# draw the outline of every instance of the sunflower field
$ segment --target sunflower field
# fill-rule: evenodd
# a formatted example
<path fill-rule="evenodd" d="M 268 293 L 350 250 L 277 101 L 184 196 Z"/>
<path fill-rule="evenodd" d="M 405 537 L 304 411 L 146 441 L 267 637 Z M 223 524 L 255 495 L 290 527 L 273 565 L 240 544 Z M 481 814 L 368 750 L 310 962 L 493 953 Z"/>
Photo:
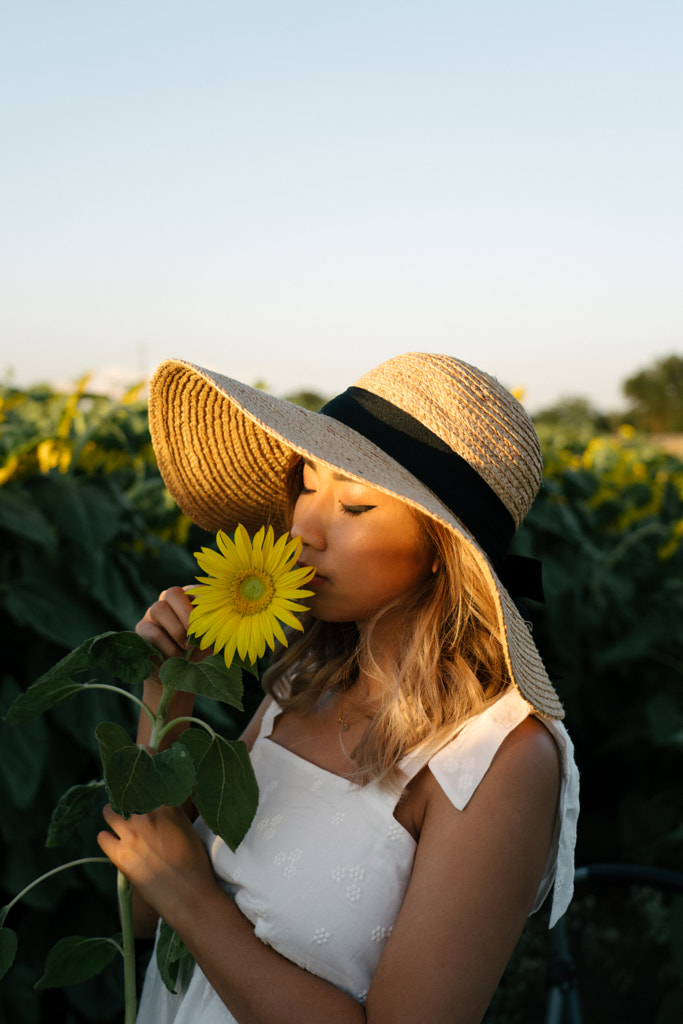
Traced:
<path fill-rule="evenodd" d="M 517 551 L 543 559 L 546 603 L 528 608 L 536 639 L 563 700 L 582 775 L 582 804 L 577 863 L 636 862 L 681 870 L 683 866 L 683 462 L 629 428 L 589 437 L 539 425 L 546 469 L 544 486 L 517 541 Z M 208 538 L 179 513 L 159 477 L 150 443 L 144 397 L 135 389 L 119 401 L 90 393 L 85 379 L 68 395 L 46 387 L 25 390 L 0 385 L 0 578 L 1 624 L 0 715 L 20 692 L 83 639 L 110 630 L 131 629 L 162 588 L 193 581 L 197 566 L 192 555 Z M 4 906 L 35 877 L 66 861 L 97 853 L 98 812 L 59 849 L 45 848 L 46 828 L 57 800 L 72 784 L 96 778 L 99 761 L 93 727 L 104 718 L 134 729 L 131 712 L 115 695 L 99 691 L 22 725 L 0 720 L 0 882 Z M 667 1022 L 683 1020 L 683 899 L 638 889 L 579 892 L 567 918 L 576 959 L 585 1021 Z M 96 935 L 116 917 L 115 874 L 107 865 L 89 865 L 58 875 L 32 890 L 12 911 L 10 925 L 21 935 L 18 960 L 0 985 L 0 1021 L 31 1024 L 52 1020 L 72 1024 L 113 1024 L 121 1019 L 122 993 L 116 962 L 92 981 L 62 989 L 37 988 L 47 952 L 63 934 Z M 487 1016 L 489 1024 L 523 1024 L 543 1018 L 548 950 L 547 921 L 531 922 Z M 207 709 L 228 739 L 239 733 L 242 715 Z M 255 706 L 259 693 L 247 691 L 245 715 Z"/>

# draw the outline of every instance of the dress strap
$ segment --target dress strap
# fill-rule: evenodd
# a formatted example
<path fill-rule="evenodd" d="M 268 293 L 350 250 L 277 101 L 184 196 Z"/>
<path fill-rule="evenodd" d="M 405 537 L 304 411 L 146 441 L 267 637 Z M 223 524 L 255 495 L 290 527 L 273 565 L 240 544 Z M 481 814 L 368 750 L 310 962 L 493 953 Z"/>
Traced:
<path fill-rule="evenodd" d="M 260 726 L 257 739 L 261 739 L 269 737 L 274 726 L 275 719 L 282 710 L 276 700 L 272 698 L 263 715 Z"/>
<path fill-rule="evenodd" d="M 507 736 L 533 711 L 516 689 L 511 689 L 496 702 L 479 715 L 467 722 L 457 735 L 431 757 L 417 750 L 401 761 L 401 769 L 407 779 L 412 778 L 426 763 L 443 791 L 457 809 L 464 809 L 488 770 L 497 751 Z M 573 745 L 562 723 L 538 717 L 552 735 L 559 749 L 562 765 L 562 780 L 554 836 L 533 910 L 537 910 L 552 889 L 553 895 L 550 923 L 551 928 L 567 908 L 573 894 L 574 854 L 579 803 L 579 778 L 574 759 Z"/>
<path fill-rule="evenodd" d="M 509 733 L 529 715 L 531 708 L 515 688 L 511 690 L 479 715 L 467 723 L 455 738 L 433 756 L 429 762 L 430 770 L 452 803 L 460 810 L 464 809 L 489 768 L 497 751 Z"/>

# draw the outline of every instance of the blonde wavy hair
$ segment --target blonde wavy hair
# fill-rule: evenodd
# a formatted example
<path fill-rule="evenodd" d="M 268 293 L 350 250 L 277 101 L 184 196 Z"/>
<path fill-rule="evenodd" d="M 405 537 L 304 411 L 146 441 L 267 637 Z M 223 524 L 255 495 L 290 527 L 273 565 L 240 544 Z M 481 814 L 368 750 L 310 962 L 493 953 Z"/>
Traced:
<path fill-rule="evenodd" d="M 439 560 L 439 569 L 426 582 L 380 610 L 359 630 L 355 623 L 330 623 L 315 619 L 310 613 L 303 619 L 304 633 L 289 634 L 290 647 L 279 649 L 263 678 L 264 689 L 284 708 L 308 713 L 328 694 L 350 690 L 361 672 L 379 681 L 380 699 L 363 737 L 352 753 L 355 768 L 349 777 L 359 785 L 376 780 L 397 785 L 397 763 L 419 744 L 432 753 L 450 739 L 466 721 L 497 700 L 510 683 L 500 637 L 497 612 L 487 581 L 465 543 L 446 524 L 415 511 L 426 541 Z M 387 662 L 379 664 L 373 656 L 373 631 L 388 613 L 397 618 L 399 641 Z M 287 479 L 291 515 L 301 487 L 302 460 L 294 458 Z"/>

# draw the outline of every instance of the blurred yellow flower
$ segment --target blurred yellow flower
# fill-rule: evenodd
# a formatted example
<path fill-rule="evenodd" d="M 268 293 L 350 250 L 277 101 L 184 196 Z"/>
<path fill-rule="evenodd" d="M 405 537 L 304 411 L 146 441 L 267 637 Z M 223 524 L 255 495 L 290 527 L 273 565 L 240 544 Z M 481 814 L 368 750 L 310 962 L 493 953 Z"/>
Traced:
<path fill-rule="evenodd" d="M 287 642 L 281 623 L 299 630 L 303 629 L 296 615 L 306 611 L 306 607 L 297 603 L 298 599 L 311 596 L 313 592 L 300 589 L 314 574 L 314 568 L 296 566 L 301 550 L 301 541 L 284 534 L 275 541 L 272 527 L 261 527 L 251 541 L 244 527 L 240 524 L 235 531 L 234 542 L 223 530 L 217 533 L 218 552 L 205 548 L 195 554 L 198 564 L 209 576 L 196 578 L 201 585 L 190 590 L 194 606 L 190 615 L 188 632 L 199 640 L 201 649 L 212 647 L 217 652 L 222 650 L 228 668 L 236 653 L 243 659 L 253 663 L 265 653 L 266 645 L 273 650 L 276 639 L 287 647 Z"/>
<path fill-rule="evenodd" d="M 52 469 L 57 468 L 60 473 L 67 473 L 72 457 L 71 445 L 65 440 L 49 438 L 42 441 L 37 445 L 36 452 L 40 472 L 46 474 Z"/>

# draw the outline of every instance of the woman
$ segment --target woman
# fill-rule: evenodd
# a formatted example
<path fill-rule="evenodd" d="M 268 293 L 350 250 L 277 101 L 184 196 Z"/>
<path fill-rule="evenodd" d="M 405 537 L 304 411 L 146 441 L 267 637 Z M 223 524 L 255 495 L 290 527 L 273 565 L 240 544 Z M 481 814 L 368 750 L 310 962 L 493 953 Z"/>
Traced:
<path fill-rule="evenodd" d="M 527 918 L 554 886 L 553 923 L 571 899 L 578 782 L 559 701 L 509 589 L 539 595 L 525 561 L 509 557 L 507 548 L 540 486 L 541 462 L 535 430 L 520 404 L 491 377 L 449 356 L 412 353 L 385 362 L 316 415 L 180 360 L 161 365 L 151 386 L 150 425 L 161 472 L 182 510 L 207 530 L 286 525 L 302 543 L 301 563 L 316 568 L 309 622 L 302 638 L 276 657 L 263 682 L 269 695 L 245 733 L 259 783 L 260 803 L 253 825 L 235 854 L 199 823 L 168 807 L 124 822 L 108 808 L 100 846 L 137 887 L 141 933 L 162 916 L 181 936 L 199 964 L 185 993 L 167 994 L 153 965 L 149 970 L 138 1020 L 158 1024 L 312 1021 L 447 1024 L 480 1021 Z M 167 657 L 186 649 L 190 603 L 183 589 L 173 587 L 147 613 L 137 629 Z M 192 697 L 176 694 L 174 714 L 188 714 Z M 158 683 L 150 679 L 144 697 L 152 706 L 158 699 Z"/>

